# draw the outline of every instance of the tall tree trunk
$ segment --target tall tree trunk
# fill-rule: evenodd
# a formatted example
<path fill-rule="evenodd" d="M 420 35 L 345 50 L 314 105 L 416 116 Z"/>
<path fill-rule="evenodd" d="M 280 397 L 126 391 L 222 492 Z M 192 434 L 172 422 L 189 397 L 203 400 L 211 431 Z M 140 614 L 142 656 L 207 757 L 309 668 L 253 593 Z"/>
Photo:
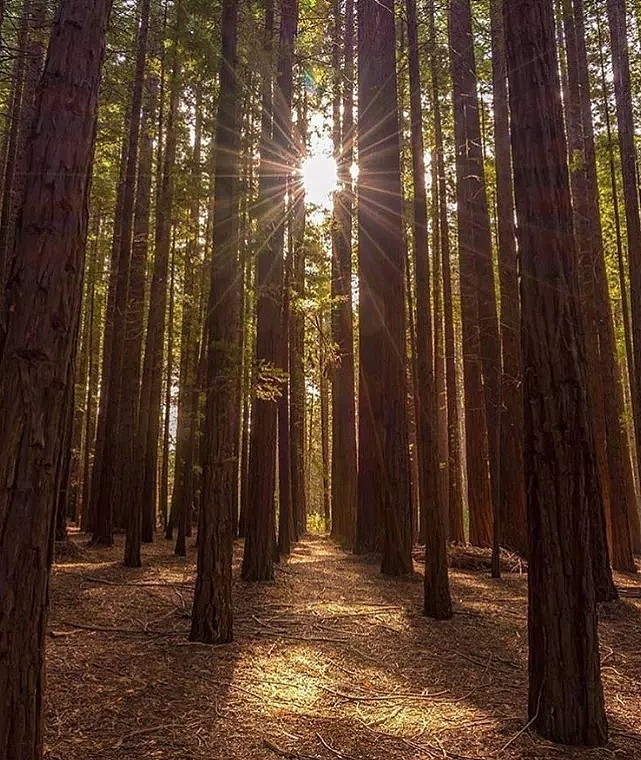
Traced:
<path fill-rule="evenodd" d="M 623 411 L 623 397 L 619 371 L 615 356 L 616 346 L 605 268 L 596 169 L 596 159 L 592 118 L 582 0 L 563 0 L 563 7 L 568 73 L 568 94 L 566 111 L 569 143 L 568 147 L 572 162 L 571 176 L 579 254 L 578 260 L 583 302 L 582 312 L 586 321 L 589 388 L 594 397 L 591 406 L 599 405 L 601 413 L 592 415 L 597 453 L 603 448 L 603 473 L 607 481 L 607 498 L 604 502 L 610 548 L 614 567 L 620 570 L 635 571 L 628 517 L 628 498 L 635 499 L 629 454 L 626 467 L 621 422 Z"/>
<path fill-rule="evenodd" d="M 590 503 L 598 498 L 593 448 L 586 394 L 586 366 L 578 309 L 578 284 L 572 214 L 555 40 L 552 0 L 540 0 L 535 4 L 521 0 L 506 0 L 504 7 L 510 99 L 515 194 L 521 267 L 522 327 L 521 335 L 524 367 L 525 456 L 529 547 L 529 714 L 534 727 L 546 738 L 569 744 L 604 745 L 607 741 L 607 727 L 600 676 L 596 610 L 590 551 Z"/>
<path fill-rule="evenodd" d="M 197 316 L 196 270 L 198 263 L 200 200 L 202 123 L 200 93 L 197 97 L 192 179 L 196 194 L 192 203 L 190 225 L 190 238 L 185 249 L 184 272 L 183 313 L 181 336 L 180 383 L 176 439 L 175 472 L 171 514 L 177 530 L 176 555 L 186 556 L 185 536 L 191 520 L 193 494 L 194 442 L 197 409 L 193 406 L 198 396 L 194 394 L 198 361 L 198 348 L 199 330 Z"/>
<path fill-rule="evenodd" d="M 124 354 L 127 329 L 128 295 L 131 273 L 131 262 L 136 176 L 145 67 L 149 24 L 150 0 L 143 0 L 137 35 L 135 72 L 129 113 L 127 159 L 122 196 L 122 223 L 119 235 L 111 353 L 109 359 L 108 395 L 106 399 L 104 448 L 96 510 L 100 513 L 112 510 L 116 527 L 128 527 L 130 512 L 136 490 L 134 482 L 128 482 L 128 476 L 136 474 L 128 471 L 133 462 L 138 382 L 135 375 L 137 359 Z M 144 288 L 143 276 L 138 273 L 138 280 Z M 139 563 L 139 559 L 131 555 L 128 560 Z"/>
<path fill-rule="evenodd" d="M 452 614 L 449 586 L 445 528 L 446 510 L 443 490 L 439 484 L 438 427 L 438 409 L 434 370 L 432 306 L 430 296 L 430 280 L 427 229 L 427 198 L 425 173 L 417 13 L 415 0 L 406 0 L 408 36 L 411 125 L 411 145 L 414 195 L 413 208 L 414 267 L 416 280 L 417 346 L 417 381 L 416 386 L 418 417 L 417 421 L 420 509 L 425 516 L 425 549 L 424 614 L 437 619 L 449 619 Z"/>
<path fill-rule="evenodd" d="M 432 42 L 432 52 L 430 59 L 434 121 L 434 136 L 438 192 L 438 217 L 440 250 L 443 284 L 445 367 L 447 402 L 448 472 L 448 537 L 450 541 L 461 544 L 465 543 L 463 512 L 463 492 L 457 373 L 454 322 L 453 294 L 451 276 L 450 243 L 447 208 L 447 186 L 445 168 L 440 93 L 440 85 L 435 28 L 435 17 L 434 0 L 430 0 L 430 34 Z"/>
<path fill-rule="evenodd" d="M 360 303 L 360 413 L 357 542 L 358 548 L 383 549 L 382 572 L 391 576 L 412 572 L 411 491 L 407 416 L 404 269 L 406 257 L 401 214 L 400 151 L 393 4 L 388 0 L 377 3 L 358 0 L 358 98 L 360 106 L 358 128 L 359 163 L 358 196 Z"/>
<path fill-rule="evenodd" d="M 90 495 L 89 509 L 91 517 L 92 543 L 108 546 L 113 545 L 113 504 L 110 500 L 100 499 L 100 491 L 102 483 L 102 471 L 105 460 L 106 426 L 106 417 L 107 401 L 109 396 L 111 374 L 110 365 L 113 343 L 115 305 L 123 205 L 124 190 L 127 160 L 128 134 L 124 127 L 120 159 L 119 176 L 114 213 L 110 265 L 106 305 L 100 378 L 100 392 L 98 406 L 98 416 Z"/>
<path fill-rule="evenodd" d="M 336 348 L 337 358 L 332 377 L 332 503 L 333 507 L 332 536 L 350 546 L 355 544 L 357 489 L 358 483 L 356 429 L 353 308 L 352 299 L 352 232 L 354 207 L 352 170 L 354 139 L 354 115 L 353 90 L 354 68 L 354 0 L 346 0 L 344 24 L 344 63 L 342 83 L 342 129 L 335 132 L 335 143 L 339 137 L 341 143 L 333 145 L 337 156 L 339 186 L 334 196 L 334 231 L 332 261 L 332 335 Z M 338 112 L 340 116 L 340 101 L 337 101 Z"/>
<path fill-rule="evenodd" d="M 84 437 L 82 475 L 82 494 L 80 502 L 80 526 L 83 531 L 87 531 L 89 522 L 88 505 L 90 478 L 91 454 L 93 450 L 95 427 L 95 394 L 97 386 L 97 353 L 95 349 L 96 339 L 95 333 L 96 313 L 96 284 L 92 282 L 90 292 L 88 309 L 89 329 L 87 350 L 89 354 L 86 393 L 84 421 Z"/>
<path fill-rule="evenodd" d="M 638 394 L 641 387 L 641 220 L 639 202 L 637 157 L 634 140 L 634 122 L 627 31 L 626 9 L 625 0 L 607 0 L 607 11 L 610 34 L 619 144 L 626 224 L 628 257 L 631 329 L 632 363 L 630 367 L 633 412 L 637 459 L 637 468 L 641 473 L 641 399 Z"/>
<path fill-rule="evenodd" d="M 523 474 L 523 423 L 522 374 L 520 336 L 520 307 L 517 272 L 517 260 L 509 124 L 509 114 L 502 0 L 491 0 L 490 10 L 492 47 L 493 105 L 495 128 L 496 202 L 500 296 L 500 326 L 502 353 L 499 477 L 500 487 L 499 502 L 495 507 L 499 512 L 500 538 L 503 545 L 522 554 L 527 554 L 527 538 L 525 508 L 525 486 Z"/>
<path fill-rule="evenodd" d="M 47 624 L 48 580 L 55 501 L 56 464 L 60 457 L 65 404 L 73 377 L 73 359 L 81 304 L 84 254 L 88 222 L 88 203 L 95 136 L 99 86 L 110 3 L 104 0 L 63 0 L 54 24 L 36 107 L 37 130 L 31 130 L 27 146 L 28 183 L 17 225 L 0 337 L 0 417 L 7 433 L 0 440 L 0 619 L 0 648 L 3 665 L 0 675 L 0 756 L 20 760 L 38 760 L 42 754 L 42 718 L 45 636 Z"/>
<path fill-rule="evenodd" d="M 282 0 L 277 82 L 275 87 L 273 108 L 274 120 L 273 146 L 262 169 L 268 174 L 263 179 L 266 191 L 263 197 L 269 199 L 265 222 L 266 240 L 258 256 L 258 270 L 257 341 L 256 356 L 259 367 L 272 371 L 280 365 L 280 309 L 279 296 L 282 291 L 283 251 L 286 216 L 286 194 L 287 182 L 294 156 L 291 135 L 291 120 L 293 52 L 298 20 L 298 0 Z M 261 397 L 260 392 L 254 400 L 250 446 L 250 511 L 247 527 L 242 570 L 243 579 L 253 581 L 273 579 L 274 507 L 277 418 L 277 405 L 274 399 Z"/>
<path fill-rule="evenodd" d="M 478 195 L 481 191 L 478 160 L 480 135 L 474 54 L 471 36 L 471 24 L 469 0 L 451 0 L 449 25 L 452 65 L 456 154 L 458 243 L 459 247 L 465 403 L 466 458 L 467 464 L 470 543 L 477 546 L 491 546 L 493 539 L 492 498 L 489 463 L 491 457 L 488 430 L 496 433 L 497 427 L 491 427 L 487 416 L 488 408 L 483 383 L 483 348 L 480 323 L 482 318 L 478 294 L 482 287 L 478 259 L 483 256 L 487 257 L 487 239 L 481 241 L 477 238 L 475 225 L 481 222 L 479 215 L 484 217 Z"/>
<path fill-rule="evenodd" d="M 322 310 L 319 316 L 319 332 L 320 336 L 318 365 L 319 369 L 320 432 L 321 452 L 322 498 L 322 512 L 325 530 L 329 532 L 331 525 L 332 504 L 331 499 L 331 471 L 330 448 L 330 416 L 327 349 L 326 344 L 329 338 L 325 331 L 325 319 Z"/>
<path fill-rule="evenodd" d="M 291 457 L 290 397 L 291 373 L 290 361 L 291 317 L 292 247 L 290 243 L 285 269 L 281 302 L 281 349 L 280 366 L 285 370 L 286 378 L 282 384 L 282 390 L 278 402 L 278 456 L 279 494 L 278 555 L 287 556 L 291 553 L 291 546 L 295 531 L 294 526 L 295 516 L 293 512 L 291 478 L 293 464 Z"/>
<path fill-rule="evenodd" d="M 292 508 L 294 518 L 294 530 L 296 537 L 301 535 L 306 531 L 307 509 L 304 456 L 305 448 L 305 371 L 304 367 L 305 345 L 305 320 L 301 305 L 305 297 L 305 246 L 304 241 L 306 220 L 304 188 L 299 184 L 294 186 L 292 195 L 295 200 L 290 216 L 290 234 L 292 257 L 292 289 L 291 296 L 293 300 L 290 311 L 290 329 L 289 352 L 290 374 L 290 448 L 291 470 Z M 305 107 L 299 111 L 299 136 L 301 150 L 304 150 L 307 134 Z"/>
<path fill-rule="evenodd" d="M 163 520 L 163 525 L 166 531 L 169 527 L 169 474 L 170 436 L 174 366 L 174 343 L 175 285 L 175 247 L 172 247 L 170 270 L 168 315 L 167 316 L 167 361 L 164 406 L 161 470 L 158 492 L 159 512 Z M 147 515 L 148 526 L 151 531 L 149 535 L 153 536 L 156 515 L 155 506 L 152 512 L 143 505 L 143 518 Z"/>
<path fill-rule="evenodd" d="M 149 299 L 149 306 L 140 401 L 139 428 L 144 454 L 140 469 L 142 507 L 145 513 L 144 522 L 147 531 L 155 520 L 156 506 L 158 449 L 162 390 L 162 375 L 167 299 L 167 281 L 171 240 L 172 216 L 174 193 L 174 174 L 176 159 L 182 62 L 180 48 L 180 40 L 185 22 L 185 9 L 182 0 L 175 0 L 176 25 L 171 53 L 171 75 L 169 111 L 167 118 L 165 148 L 163 157 L 162 178 L 158 180 L 156 207 L 155 250 L 154 266 Z M 144 538 L 150 541 L 151 537 L 147 532 Z"/>
<path fill-rule="evenodd" d="M 236 366 L 239 361 L 238 340 L 239 299 L 236 284 L 239 278 L 237 192 L 238 158 L 240 146 L 238 109 L 239 82 L 237 75 L 237 30 L 238 0 L 224 0 L 222 14 L 222 33 L 217 122 L 214 210 L 214 236 L 215 254 L 212 259 L 207 338 L 208 344 L 206 410 L 203 443 L 203 501 L 200 517 L 197 574 L 190 639 L 207 643 L 230 642 L 233 636 L 233 613 L 231 593 L 231 569 L 233 549 L 232 510 L 233 490 L 238 488 L 238 468 L 233 456 L 238 435 L 238 418 L 233 407 L 237 401 L 236 387 Z"/>
<path fill-rule="evenodd" d="M 139 219 L 148 210 L 151 187 L 151 149 L 149 132 L 153 118 L 153 102 L 148 98 L 143 114 L 143 102 L 151 5 L 150 0 L 142 0 L 140 11 L 140 23 L 136 45 L 136 66 L 133 89 L 131 113 L 132 120 L 128 161 L 132 176 L 127 178 L 127 183 L 132 182 L 125 199 L 122 245 L 127 238 L 129 271 L 123 342 L 122 378 L 120 387 L 118 473 L 121 483 L 119 490 L 120 502 L 119 511 L 124 514 L 127 531 L 125 543 L 125 566 L 130 567 L 141 567 L 140 544 L 142 528 L 142 505 L 139 497 L 140 481 L 138 470 L 143 454 L 138 433 L 138 423 L 145 299 L 145 279 L 147 267 L 147 250 L 148 220 Z M 139 148 L 141 142 L 145 152 L 144 157 Z"/>

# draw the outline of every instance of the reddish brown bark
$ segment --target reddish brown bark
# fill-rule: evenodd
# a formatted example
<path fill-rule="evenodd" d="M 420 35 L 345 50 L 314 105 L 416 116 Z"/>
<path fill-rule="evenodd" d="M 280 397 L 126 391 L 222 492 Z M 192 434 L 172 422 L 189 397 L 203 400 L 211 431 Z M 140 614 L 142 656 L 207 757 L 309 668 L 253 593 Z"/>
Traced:
<path fill-rule="evenodd" d="M 613 566 L 618 570 L 635 571 L 628 517 L 628 499 L 635 500 L 629 452 L 626 465 L 624 431 L 620 423 L 623 412 L 623 397 L 620 375 L 616 357 L 616 346 L 604 259 L 590 95 L 582 0 L 564 0 L 563 7 L 568 73 L 567 123 L 570 155 L 572 159 L 572 185 L 575 214 L 575 227 L 578 237 L 580 282 L 582 289 L 583 311 L 588 336 L 586 348 L 589 359 L 590 390 L 595 397 L 591 405 L 599 404 L 601 412 L 593 415 L 595 441 L 603 450 L 603 475 L 607 480 L 607 499 L 603 499 Z"/>
<path fill-rule="evenodd" d="M 53 25 L 33 128 L 27 146 L 27 168 L 32 179 L 27 188 L 17 226 L 0 333 L 0 415 L 7 432 L 0 440 L 0 600 L 0 690 L 3 696 L 0 711 L 0 756 L 20 760 L 38 760 L 42 752 L 42 724 L 44 645 L 47 621 L 48 583 L 56 483 L 56 464 L 60 457 L 65 406 L 73 379 L 72 368 L 81 303 L 84 256 L 88 221 L 88 202 L 95 135 L 99 83 L 110 4 L 104 0 L 64 0 Z"/>
<path fill-rule="evenodd" d="M 480 169 L 478 159 L 480 148 L 480 135 L 474 54 L 471 36 L 471 22 L 469 0 L 451 0 L 449 24 L 454 105 L 457 188 L 457 218 L 460 272 L 465 409 L 466 453 L 468 484 L 469 542 L 478 546 L 491 546 L 493 539 L 492 497 L 490 475 L 490 443 L 487 430 L 497 433 L 498 425 L 490 426 L 483 382 L 484 377 L 483 358 L 485 354 L 481 333 L 481 310 L 479 293 L 485 286 L 480 275 L 479 260 L 488 256 L 487 239 L 480 239 L 477 235 L 476 224 L 484 223 L 485 213 L 480 195 L 484 190 L 480 184 Z"/>
<path fill-rule="evenodd" d="M 286 217 L 286 194 L 287 182 L 294 162 L 291 121 L 293 53 L 298 16 L 298 0 L 282 0 L 278 64 L 278 71 L 273 102 L 274 128 L 271 150 L 262 155 L 264 190 L 262 197 L 269 203 L 263 208 L 266 238 L 258 257 L 257 285 L 258 293 L 256 358 L 259 366 L 267 369 L 279 367 L 280 357 L 280 296 L 282 292 L 283 251 Z M 275 538 L 274 509 L 277 422 L 277 405 L 275 400 L 260 395 L 254 400 L 250 444 L 250 485 L 249 492 L 250 512 L 248 516 L 242 574 L 245 580 L 270 580 L 273 576 L 273 547 Z"/>
<path fill-rule="evenodd" d="M 433 350 L 433 326 L 427 232 L 427 199 L 425 175 L 417 14 L 415 0 L 406 0 L 408 34 L 412 167 L 414 196 L 413 201 L 413 216 L 414 268 L 416 280 L 417 375 L 415 391 L 417 398 L 417 431 L 420 507 L 425 526 L 424 614 L 437 619 L 451 618 L 452 610 L 449 588 L 446 543 L 444 492 L 439 483 L 438 430 L 438 409 L 436 393 Z"/>
<path fill-rule="evenodd" d="M 185 11 L 182 1 L 175 2 L 176 24 L 171 54 L 171 78 L 169 112 L 167 116 L 165 148 L 163 154 L 162 179 L 158 181 L 156 213 L 154 268 L 151 284 L 140 401 L 139 430 L 144 451 L 144 458 L 141 464 L 141 495 L 146 530 L 155 523 L 157 480 L 158 444 L 160 433 L 160 420 L 167 297 L 167 284 L 171 241 L 172 213 L 174 194 L 174 172 L 177 146 L 181 68 L 180 38 L 185 21 Z M 147 533 L 142 538 L 151 541 L 151 536 Z"/>
<path fill-rule="evenodd" d="M 359 474 L 358 479 L 357 544 L 360 549 L 383 549 L 382 572 L 396 576 L 412 571 L 411 493 L 407 409 L 405 305 L 404 269 L 406 256 L 401 215 L 400 151 L 393 5 L 389 0 L 377 3 L 360 0 L 358 5 L 358 97 L 360 105 L 358 127 L 359 166 L 358 193 L 360 312 Z"/>
<path fill-rule="evenodd" d="M 235 369 L 239 361 L 238 340 L 239 299 L 236 284 L 239 278 L 237 191 L 238 157 L 240 142 L 238 125 L 237 28 L 238 0 L 224 0 L 222 14 L 222 34 L 216 138 L 216 157 L 213 230 L 215 251 L 212 262 L 207 334 L 208 345 L 207 370 L 206 416 L 203 431 L 203 499 L 200 517 L 197 574 L 190 639 L 207 643 L 231 642 L 233 635 L 233 611 L 231 593 L 231 567 L 233 548 L 232 510 L 234 489 L 238 487 L 238 468 L 233 456 L 238 432 L 235 405 L 237 401 Z"/>
<path fill-rule="evenodd" d="M 353 183 L 351 172 L 353 160 L 354 126 L 353 80 L 354 74 L 354 0 L 346 0 L 343 39 L 344 54 L 343 77 L 335 82 L 335 122 L 340 118 L 340 84 L 342 84 L 342 128 L 335 131 L 334 147 L 337 155 L 339 186 L 334 197 L 334 228 L 332 268 L 332 297 L 334 301 L 332 316 L 332 336 L 336 347 L 337 359 L 332 375 L 332 417 L 333 425 L 332 448 L 332 536 L 352 546 L 355 539 L 357 491 L 357 461 L 352 280 Z M 339 56 L 335 66 L 341 62 Z"/>
<path fill-rule="evenodd" d="M 592 572 L 590 510 L 598 492 L 586 391 L 586 366 L 578 304 L 579 296 L 572 212 L 555 40 L 552 0 L 506 0 L 504 6 L 509 80 L 515 194 L 521 267 L 522 327 L 521 335 L 524 366 L 525 456 L 529 545 L 529 713 L 532 724 L 543 736 L 561 743 L 599 745 L 607 743 L 607 727 L 600 676 L 595 597 Z"/>
<path fill-rule="evenodd" d="M 503 19 L 501 0 L 491 0 L 492 61 L 495 134 L 496 206 L 498 237 L 498 254 L 501 310 L 500 315 L 500 327 L 502 354 L 499 472 L 500 490 L 498 506 L 501 544 L 524 555 L 527 551 L 527 539 L 525 509 L 525 486 L 523 474 L 523 434 L 522 377 L 520 338 L 520 305 L 517 274 L 517 263 L 509 124 L 509 114 Z"/>
<path fill-rule="evenodd" d="M 641 471 L 641 401 L 638 394 L 641 387 L 641 222 L 638 187 L 637 155 L 634 140 L 634 121 L 628 44 L 625 0 L 607 0 L 607 13 L 609 26 L 618 131 L 618 140 L 620 155 L 627 237 L 632 357 L 631 375 L 632 403 L 637 454 L 637 468 Z"/>
<path fill-rule="evenodd" d="M 430 30 L 433 48 L 430 62 L 434 119 L 434 135 L 438 197 L 438 214 L 439 240 L 443 286 L 445 369 L 447 400 L 448 495 L 448 539 L 455 543 L 465 543 L 463 512 L 463 493 L 461 455 L 461 444 L 459 426 L 459 409 L 454 320 L 454 311 L 450 255 L 451 254 L 447 206 L 448 201 L 444 154 L 440 97 L 440 80 L 436 49 L 434 2 L 430 2 Z"/>

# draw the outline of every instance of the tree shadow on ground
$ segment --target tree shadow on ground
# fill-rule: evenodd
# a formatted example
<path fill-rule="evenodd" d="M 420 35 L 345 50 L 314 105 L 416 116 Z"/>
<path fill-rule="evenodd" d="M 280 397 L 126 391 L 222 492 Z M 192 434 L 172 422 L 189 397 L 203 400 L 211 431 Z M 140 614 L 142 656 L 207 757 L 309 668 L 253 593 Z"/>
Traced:
<path fill-rule="evenodd" d="M 345 552 L 325 538 L 306 537 L 277 569 L 275 584 L 246 584 L 238 579 L 242 543 L 235 554 L 235 643 L 224 647 L 204 647 L 186 642 L 194 573 L 193 541 L 187 561 L 171 556 L 171 546 L 161 541 L 145 550 L 145 568 L 133 571 L 120 567 L 120 550 L 92 552 L 86 566 L 70 565 L 55 570 L 53 627 L 69 634 L 51 640 L 48 653 L 47 740 L 49 758 L 178 758 L 233 760 L 291 758 L 372 760 L 434 758 L 631 758 L 639 756 L 638 697 L 633 701 L 634 683 L 616 677 L 625 658 L 633 657 L 631 639 L 614 642 L 634 632 L 640 611 L 638 607 L 602 622 L 604 678 L 614 742 L 611 748 L 594 750 L 558 748 L 525 731 L 526 679 L 526 578 L 509 576 L 497 582 L 480 573 L 452 572 L 452 588 L 456 614 L 452 621 L 434 622 L 422 616 L 422 578 L 386 579 L 379 574 L 378 565 Z M 74 629 L 63 625 L 63 621 L 138 631 L 134 634 Z"/>

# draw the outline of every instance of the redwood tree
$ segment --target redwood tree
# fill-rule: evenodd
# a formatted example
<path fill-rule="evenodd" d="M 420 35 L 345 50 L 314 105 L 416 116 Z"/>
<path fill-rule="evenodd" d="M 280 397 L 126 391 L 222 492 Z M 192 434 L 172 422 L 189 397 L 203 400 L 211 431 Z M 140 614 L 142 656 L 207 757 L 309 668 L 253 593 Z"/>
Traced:
<path fill-rule="evenodd" d="M 497 428 L 490 428 L 483 383 L 483 348 L 481 339 L 479 291 L 482 287 L 476 259 L 488 255 L 487 245 L 492 243 L 485 236 L 482 242 L 476 237 L 475 216 L 485 215 L 479 205 L 478 195 L 481 191 L 478 152 L 480 138 L 474 57 L 469 0 L 451 0 L 449 19 L 453 91 L 456 158 L 457 220 L 460 273 L 463 366 L 464 378 L 466 453 L 468 484 L 469 542 L 478 546 L 491 546 L 493 537 L 492 497 L 490 479 L 488 430 L 496 432 Z M 475 196 L 477 200 L 476 208 L 472 201 Z M 476 249 L 483 244 L 485 250 Z"/>
<path fill-rule="evenodd" d="M 231 642 L 233 635 L 233 612 L 231 594 L 231 567 L 233 548 L 232 510 L 233 492 L 238 486 L 238 468 L 234 458 L 234 439 L 238 437 L 235 388 L 236 378 L 235 366 L 239 361 L 237 320 L 239 316 L 238 290 L 235 286 L 240 277 L 238 254 L 237 182 L 239 145 L 238 97 L 240 88 L 237 76 L 237 34 L 238 0 L 224 0 L 222 14 L 222 36 L 216 138 L 216 154 L 213 228 L 215 251 L 213 256 L 208 315 L 207 337 L 208 341 L 206 413 L 203 435 L 203 488 L 196 584 L 190 639 L 207 643 Z"/>
<path fill-rule="evenodd" d="M 571 744 L 604 745 L 608 739 L 601 682 L 590 536 L 590 510 L 597 487 L 592 436 L 588 415 L 585 356 L 577 307 L 579 294 L 572 212 L 555 38 L 552 0 L 504 0 L 515 194 L 521 267 L 522 339 L 524 370 L 525 456 L 529 550 L 529 716 L 535 728 L 550 740 Z"/>
<path fill-rule="evenodd" d="M 0 332 L 0 418 L 6 427 L 0 442 L 0 686 L 0 756 L 17 760 L 36 760 L 41 756 L 44 650 L 48 601 L 48 573 L 51 560 L 51 535 L 56 497 L 56 466 L 61 456 L 65 407 L 73 377 L 73 363 L 81 303 L 84 258 L 88 223 L 88 202 L 96 126 L 99 85 L 110 6 L 109 0 L 63 0 L 53 26 L 34 119 L 27 146 L 28 183 L 17 225 Z"/>
<path fill-rule="evenodd" d="M 357 544 L 362 548 L 383 548 L 382 572 L 396 576 L 412 571 L 411 495 L 406 385 L 405 298 L 404 271 L 406 255 L 403 232 L 397 83 L 393 2 L 389 0 L 373 3 L 368 0 L 358 0 L 358 101 L 360 105 L 358 124 L 359 172 L 358 183 L 358 211 L 360 306 L 359 474 L 358 479 Z"/>
<path fill-rule="evenodd" d="M 433 327 L 427 231 L 427 198 L 425 174 L 417 13 L 415 0 L 406 0 L 408 32 L 412 169 L 414 194 L 413 203 L 413 225 L 414 267 L 416 280 L 417 380 L 416 387 L 417 431 L 420 509 L 425 528 L 425 567 L 424 608 L 425 614 L 438 619 L 450 618 L 452 613 L 448 579 L 446 544 L 444 489 L 439 485 L 438 418 L 432 335 Z"/>
<path fill-rule="evenodd" d="M 354 203 L 351 171 L 353 159 L 354 129 L 353 77 L 354 73 L 354 0 L 345 0 L 343 47 L 344 51 L 343 78 L 336 72 L 333 117 L 335 122 L 334 145 L 337 156 L 339 186 L 334 196 L 334 219 L 332 255 L 332 335 L 337 355 L 332 377 L 332 416 L 333 424 L 332 447 L 332 536 L 352 546 L 355 538 L 357 491 L 357 460 L 353 313 L 352 296 L 352 240 Z M 338 69 L 341 54 L 335 55 L 334 64 Z M 340 21 L 337 0 L 335 13 Z M 342 124 L 340 124 L 342 95 Z M 337 54 L 341 49 L 336 45 Z"/>

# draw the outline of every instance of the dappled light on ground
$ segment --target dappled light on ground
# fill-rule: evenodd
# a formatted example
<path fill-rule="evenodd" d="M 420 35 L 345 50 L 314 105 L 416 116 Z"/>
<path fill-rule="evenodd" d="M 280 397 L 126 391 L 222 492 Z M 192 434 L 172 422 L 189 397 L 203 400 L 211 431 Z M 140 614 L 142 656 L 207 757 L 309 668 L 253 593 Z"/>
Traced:
<path fill-rule="evenodd" d="M 295 759 L 394 760 L 491 758 L 635 758 L 641 756 L 641 733 L 636 721 L 641 684 L 641 598 L 640 581 L 621 576 L 619 583 L 633 591 L 621 604 L 603 609 L 601 627 L 603 674 L 613 739 L 610 748 L 590 751 L 552 746 L 525 730 L 527 637 L 526 632 L 526 575 L 507 575 L 498 583 L 483 573 L 452 571 L 453 621 L 435 623 L 421 615 L 422 577 L 390 580 L 379 576 L 378 565 L 339 550 L 328 539 L 308 537 L 276 571 L 276 583 L 256 585 L 235 581 L 236 641 L 225 647 L 209 647 L 187 642 L 196 552 L 192 540 L 187 561 L 173 557 L 163 540 L 147 548 L 141 571 L 125 570 L 118 561 L 119 551 L 83 549 L 80 558 L 54 567 L 48 662 L 46 757 L 51 760 L 167 758 L 173 760 L 275 760 L 279 757 Z"/>

